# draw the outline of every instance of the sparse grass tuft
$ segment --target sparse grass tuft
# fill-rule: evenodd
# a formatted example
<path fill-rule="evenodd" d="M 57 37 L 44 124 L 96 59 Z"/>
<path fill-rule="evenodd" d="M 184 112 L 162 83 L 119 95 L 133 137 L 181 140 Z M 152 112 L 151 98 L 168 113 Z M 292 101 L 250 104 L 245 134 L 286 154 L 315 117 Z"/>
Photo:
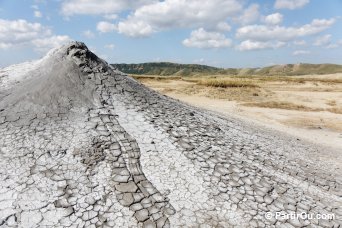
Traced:
<path fill-rule="evenodd" d="M 338 114 L 342 114 L 342 108 L 338 107 L 335 107 L 327 109 L 327 111 Z"/>
<path fill-rule="evenodd" d="M 256 107 L 268 108 L 283 109 L 291 110 L 306 111 L 324 111 L 324 109 L 314 108 L 309 107 L 302 105 L 295 104 L 290 102 L 284 102 L 272 101 L 268 101 L 266 102 L 262 102 L 246 103 L 242 104 L 245 106 Z"/>
<path fill-rule="evenodd" d="M 336 106 L 336 100 L 330 100 L 326 102 L 327 105 L 332 106 Z"/>
<path fill-rule="evenodd" d="M 258 88 L 259 86 L 251 82 L 246 80 L 237 79 L 202 79 L 197 82 L 197 84 L 211 87 L 228 88 L 238 88 L 242 87 L 251 88 Z"/>

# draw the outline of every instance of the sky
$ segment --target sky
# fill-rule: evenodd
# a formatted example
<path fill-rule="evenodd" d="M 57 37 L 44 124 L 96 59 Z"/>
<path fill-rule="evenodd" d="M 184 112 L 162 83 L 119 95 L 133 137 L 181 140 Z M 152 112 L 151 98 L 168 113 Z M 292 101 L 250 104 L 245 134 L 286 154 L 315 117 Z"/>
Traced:
<path fill-rule="evenodd" d="M 110 63 L 170 62 L 203 64 L 225 68 L 234 67 L 260 67 L 278 64 L 297 63 L 331 63 L 342 64 L 342 0 L 168 0 L 161 1 L 155 0 L 0 0 L 0 67 L 41 58 L 48 50 L 73 40 L 82 41 L 96 54 Z"/>

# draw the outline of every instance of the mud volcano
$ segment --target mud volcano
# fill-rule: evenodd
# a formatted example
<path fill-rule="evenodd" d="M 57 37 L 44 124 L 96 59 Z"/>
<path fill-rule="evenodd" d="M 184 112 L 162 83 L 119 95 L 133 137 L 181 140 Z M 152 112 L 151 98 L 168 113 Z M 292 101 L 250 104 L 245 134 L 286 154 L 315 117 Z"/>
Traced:
<path fill-rule="evenodd" d="M 74 42 L 52 51 L 44 58 L 36 62 L 4 68 L 0 73 L 0 227 L 212 227 L 327 227 L 341 227 L 341 171 L 306 155 L 319 153 L 315 147 L 297 140 L 251 126 L 233 119 L 228 120 L 209 112 L 191 107 L 152 91 L 133 79 L 113 69 L 105 62 L 89 51 L 83 43 Z M 319 214 L 334 215 L 333 219 L 287 218 L 275 216 L 277 212 L 315 215 Z"/>

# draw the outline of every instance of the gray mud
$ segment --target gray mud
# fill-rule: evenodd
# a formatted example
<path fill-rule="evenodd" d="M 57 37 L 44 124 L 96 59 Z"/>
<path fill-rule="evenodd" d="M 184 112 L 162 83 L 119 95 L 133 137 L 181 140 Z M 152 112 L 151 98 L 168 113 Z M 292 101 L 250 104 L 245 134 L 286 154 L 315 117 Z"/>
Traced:
<path fill-rule="evenodd" d="M 7 227 L 305 227 L 341 227 L 342 206 L 341 171 L 333 167 L 329 167 L 306 154 L 320 153 L 316 147 L 276 133 L 254 128 L 235 119 L 225 119 L 213 114 L 186 105 L 152 91 L 131 78 L 111 68 L 108 64 L 91 53 L 83 43 L 72 42 L 44 58 L 37 69 L 28 72 L 30 76 L 16 84 L 1 89 L 0 94 L 7 94 L 0 99 L 0 227 Z M 276 217 L 277 211 L 284 214 L 333 215 L 333 219 L 304 219 Z"/>

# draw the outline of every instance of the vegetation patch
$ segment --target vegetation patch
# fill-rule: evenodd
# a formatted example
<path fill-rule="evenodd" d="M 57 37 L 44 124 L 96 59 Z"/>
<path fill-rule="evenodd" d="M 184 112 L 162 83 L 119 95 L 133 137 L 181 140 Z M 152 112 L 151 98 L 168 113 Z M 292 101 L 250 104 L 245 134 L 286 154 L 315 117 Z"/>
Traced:
<path fill-rule="evenodd" d="M 234 88 L 238 87 L 239 88 L 243 87 L 250 88 L 258 88 L 259 86 L 251 82 L 252 81 L 237 79 L 238 80 L 226 79 L 202 79 L 197 82 L 198 85 L 202 85 L 211 87 L 228 88 Z"/>
<path fill-rule="evenodd" d="M 327 111 L 338 114 L 342 114 L 342 108 L 338 107 L 335 107 L 327 109 Z"/>
<path fill-rule="evenodd" d="M 265 102 L 254 102 L 241 104 L 245 106 L 256 107 L 268 108 L 281 109 L 291 110 L 306 111 L 324 111 L 324 109 L 307 107 L 307 106 L 296 104 L 290 102 L 272 101 L 269 101 Z"/>

